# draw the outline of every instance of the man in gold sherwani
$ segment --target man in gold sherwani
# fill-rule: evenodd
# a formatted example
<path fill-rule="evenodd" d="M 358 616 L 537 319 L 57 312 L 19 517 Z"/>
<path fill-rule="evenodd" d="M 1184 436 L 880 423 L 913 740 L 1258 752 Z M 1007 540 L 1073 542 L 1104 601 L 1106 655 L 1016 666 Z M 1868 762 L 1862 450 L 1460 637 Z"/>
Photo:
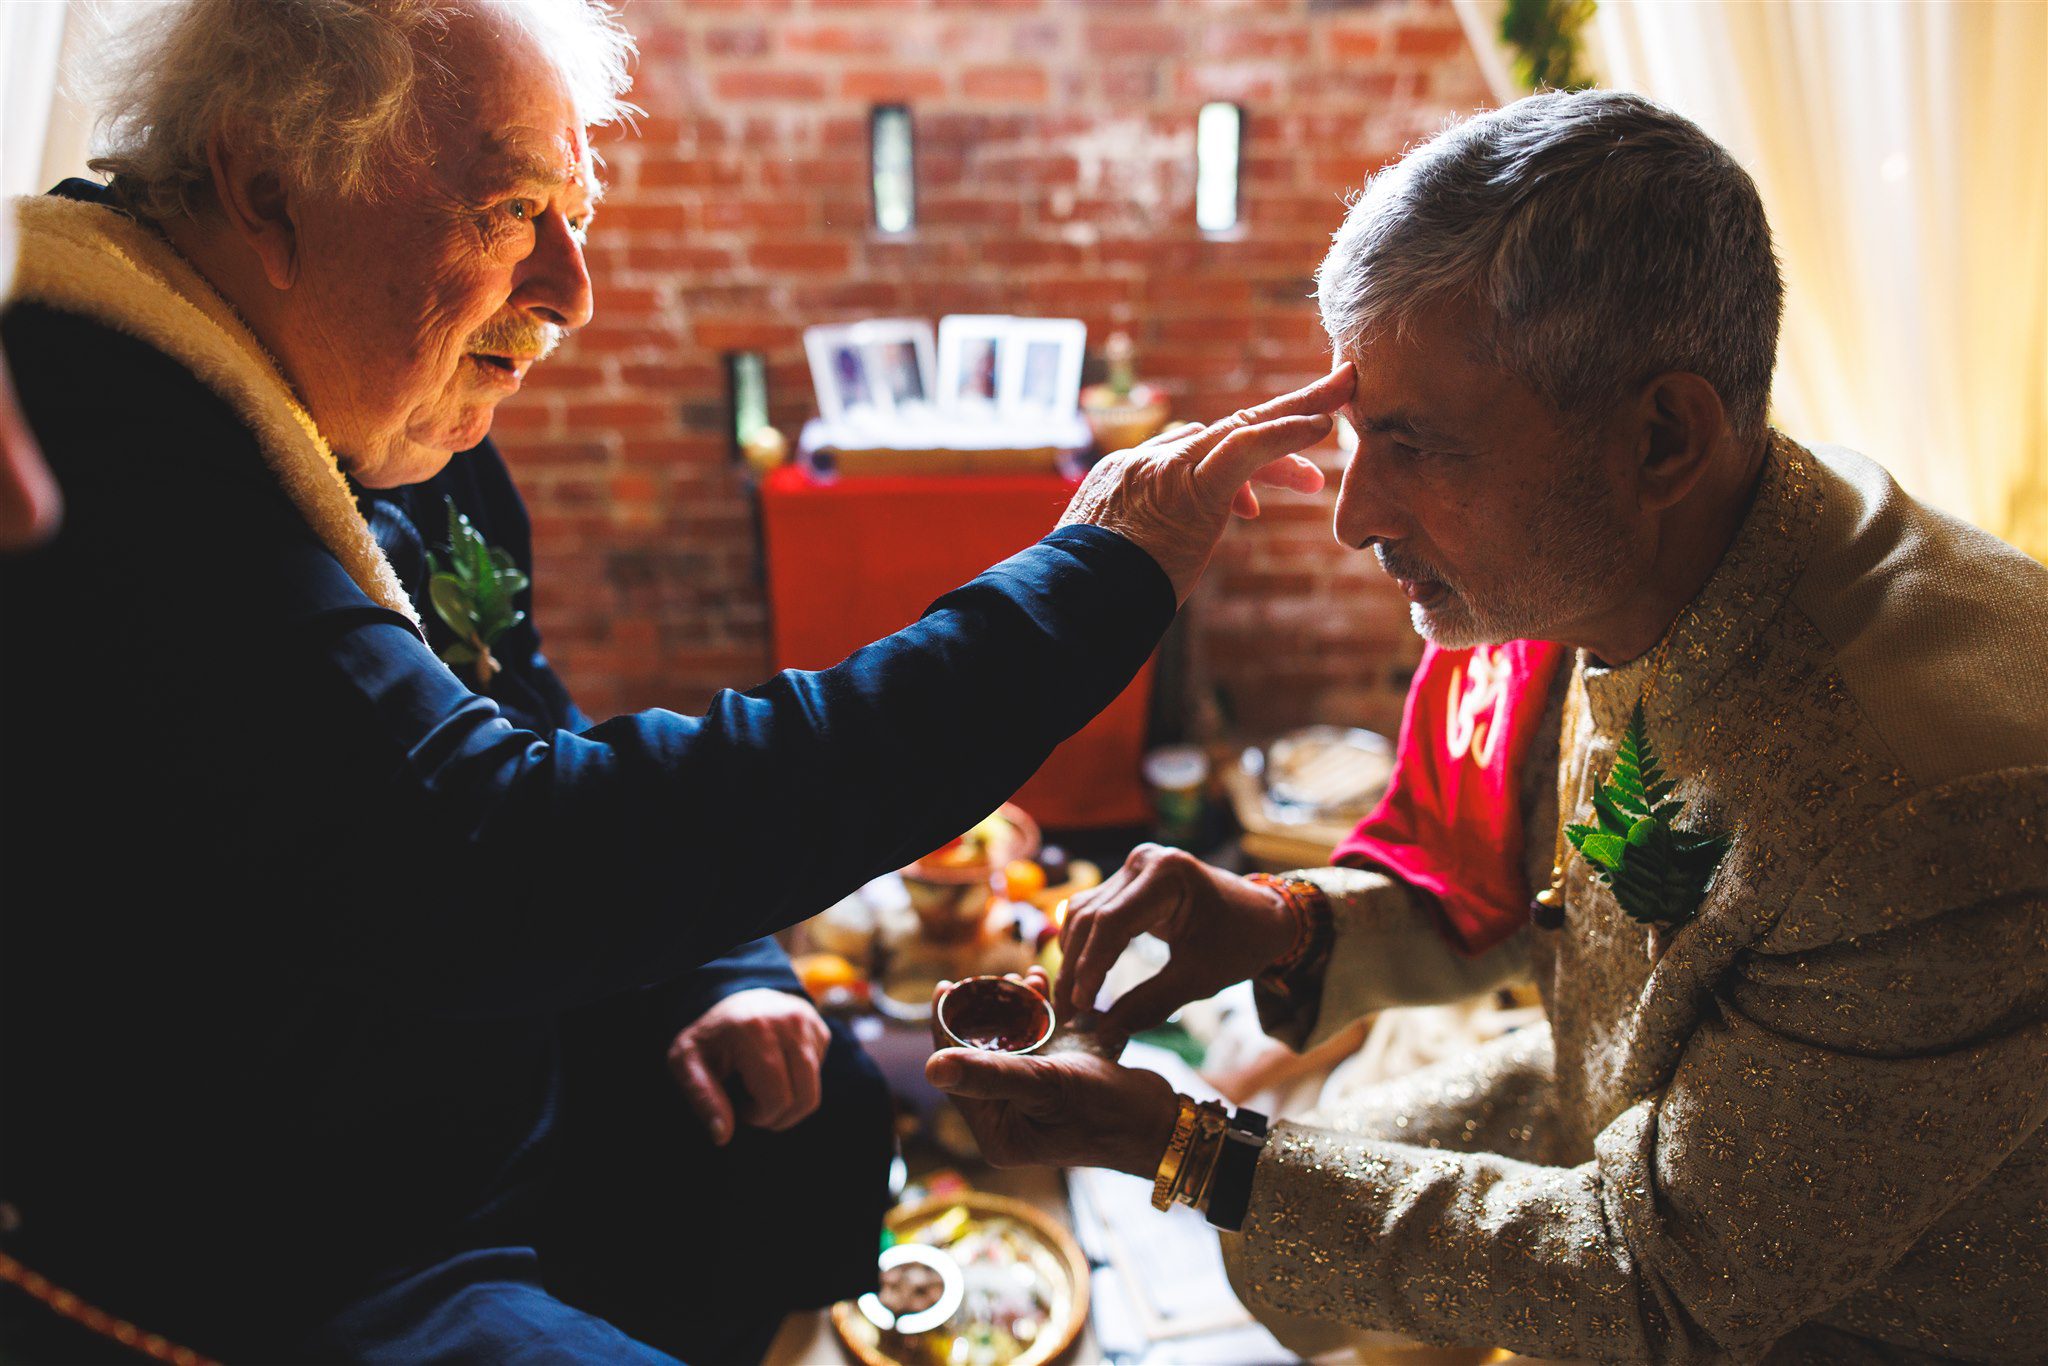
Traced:
<path fill-rule="evenodd" d="M 1596 92 L 1534 97 L 1449 130 L 1370 183 L 1318 277 L 1324 319 L 1339 353 L 1360 366 L 1353 418 L 1362 436 L 1335 513 L 1339 542 L 1373 550 L 1410 596 L 1417 629 L 1444 649 L 1521 639 L 1562 642 L 1573 652 L 1537 699 L 1540 737 L 1518 771 L 1525 878 L 1562 907 L 1474 953 L 1452 943 L 1438 899 L 1380 870 L 1333 866 L 1262 885 L 1150 846 L 1068 916 L 1059 1000 L 1068 1013 L 1093 1001 L 1109 962 L 1142 930 L 1169 941 L 1171 964 L 1109 1009 L 1113 1028 L 1139 1027 L 1230 982 L 1255 978 L 1270 1030 L 1308 1046 L 1379 1007 L 1453 998 L 1521 977 L 1541 988 L 1548 1024 L 1371 1092 L 1347 1112 L 1225 1137 L 1249 1158 L 1200 1157 L 1203 1131 L 1161 1081 L 1079 1052 L 1023 1059 L 945 1051 L 929 1064 L 999 1161 L 1093 1162 L 1159 1178 L 1161 1199 L 1203 1170 L 1195 1197 L 1235 1238 L 1233 1266 L 1252 1309 L 1551 1357 L 1641 1360 L 1899 1361 L 2048 1358 L 2048 570 L 1986 534 L 1917 504 L 1866 458 L 1773 433 L 1764 423 L 1781 291 L 1760 203 L 1746 175 L 1694 125 L 1637 97 Z M 1668 835 L 1725 840 L 1696 903 L 1653 925 L 1630 915 L 1560 825 L 1598 823 L 1595 789 L 1612 794 L 1623 737 L 1638 704 L 1669 789 Z"/>

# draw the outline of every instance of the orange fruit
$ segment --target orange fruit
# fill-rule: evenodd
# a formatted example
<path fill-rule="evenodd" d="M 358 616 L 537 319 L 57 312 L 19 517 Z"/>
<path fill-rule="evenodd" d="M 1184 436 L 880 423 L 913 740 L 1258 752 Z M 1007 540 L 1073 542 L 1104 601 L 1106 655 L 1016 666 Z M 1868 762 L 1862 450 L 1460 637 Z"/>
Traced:
<path fill-rule="evenodd" d="M 1027 901 L 1046 887 L 1046 873 L 1040 865 L 1028 859 L 1018 859 L 1010 862 L 1005 866 L 1002 877 L 1003 894 L 1008 900 L 1019 902 Z"/>

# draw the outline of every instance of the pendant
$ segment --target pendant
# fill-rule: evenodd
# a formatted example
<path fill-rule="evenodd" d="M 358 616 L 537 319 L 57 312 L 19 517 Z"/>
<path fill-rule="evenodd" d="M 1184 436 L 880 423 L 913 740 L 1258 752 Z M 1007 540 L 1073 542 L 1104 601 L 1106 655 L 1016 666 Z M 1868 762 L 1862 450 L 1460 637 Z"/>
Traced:
<path fill-rule="evenodd" d="M 1554 867 L 1551 884 L 1535 896 L 1530 903 L 1530 914 L 1533 925 L 1546 930 L 1556 930 L 1562 928 L 1565 916 L 1566 902 L 1563 871 L 1562 867 Z"/>

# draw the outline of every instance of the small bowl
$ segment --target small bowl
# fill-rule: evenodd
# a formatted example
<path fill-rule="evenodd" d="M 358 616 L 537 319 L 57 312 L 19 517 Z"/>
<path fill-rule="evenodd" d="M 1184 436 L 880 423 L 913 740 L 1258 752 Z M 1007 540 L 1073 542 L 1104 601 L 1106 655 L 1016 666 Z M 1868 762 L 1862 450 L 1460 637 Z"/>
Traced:
<path fill-rule="evenodd" d="M 1004 977 L 989 975 L 966 978 L 953 984 L 937 1001 L 936 1016 L 941 1034 L 954 1046 L 1020 1055 L 1035 1052 L 1051 1038 L 1057 1025 L 1053 1007 L 1045 997 L 1030 987 Z"/>
<path fill-rule="evenodd" d="M 915 1243 L 897 1243 L 880 1253 L 878 1267 L 882 1283 L 881 1291 L 862 1294 L 855 1305 L 875 1328 L 911 1337 L 941 1326 L 959 1310 L 964 1298 L 964 1275 L 956 1258 L 942 1249 Z M 920 1286 L 920 1301 L 929 1296 L 929 1302 L 899 1306 L 892 1304 L 892 1273 L 902 1274 L 923 1271 L 936 1286 Z"/>

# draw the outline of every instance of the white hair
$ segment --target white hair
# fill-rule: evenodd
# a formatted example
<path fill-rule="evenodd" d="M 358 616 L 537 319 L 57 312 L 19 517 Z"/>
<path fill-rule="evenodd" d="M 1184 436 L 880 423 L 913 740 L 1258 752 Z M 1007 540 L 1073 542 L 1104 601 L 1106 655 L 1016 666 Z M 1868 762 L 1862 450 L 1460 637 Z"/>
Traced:
<path fill-rule="evenodd" d="M 433 41 L 465 6 L 462 0 L 178 0 L 126 31 L 104 82 L 104 153 L 89 164 L 114 178 L 130 208 L 160 220 L 195 213 L 211 183 L 209 145 L 226 128 L 254 142 L 294 185 L 324 185 L 347 197 L 378 198 L 392 173 L 426 155 L 424 100 L 447 76 L 433 56 Z M 517 23 L 541 47 L 562 77 L 584 127 L 600 126 L 639 112 L 625 100 L 634 41 L 605 0 L 483 0 L 488 14 Z"/>
<path fill-rule="evenodd" d="M 1784 293 L 1761 200 L 1748 174 L 1695 123 L 1638 95 L 1598 90 L 1535 95 L 1452 126 L 1372 178 L 1350 209 L 1316 278 L 1324 325 L 1340 353 L 1349 354 L 1386 328 L 1397 333 L 1425 303 L 1472 299 L 1489 315 L 1489 333 L 1478 340 L 1492 362 L 1528 383 L 1570 418 L 1584 421 L 1642 379 L 1673 369 L 1696 374 L 1714 384 L 1737 434 L 1762 436 Z"/>

